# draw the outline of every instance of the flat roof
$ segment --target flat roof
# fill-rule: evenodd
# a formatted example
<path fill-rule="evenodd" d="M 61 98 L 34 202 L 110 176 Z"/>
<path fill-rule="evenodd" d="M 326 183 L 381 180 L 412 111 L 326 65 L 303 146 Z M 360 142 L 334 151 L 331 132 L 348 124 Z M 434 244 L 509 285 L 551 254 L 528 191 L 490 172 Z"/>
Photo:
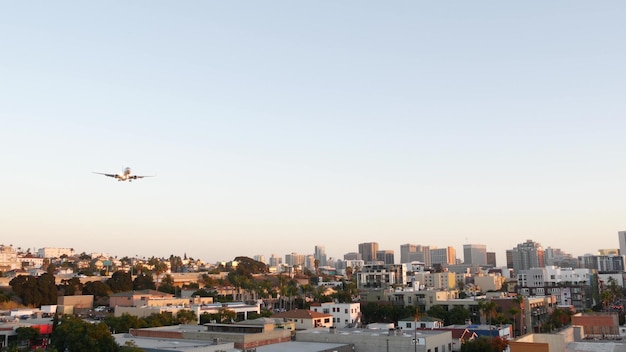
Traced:
<path fill-rule="evenodd" d="M 187 350 L 192 351 L 197 351 L 198 348 L 202 348 L 208 346 L 214 346 L 215 344 L 211 341 L 180 339 L 158 338 L 153 338 L 133 336 L 127 333 L 115 334 L 113 336 L 119 345 L 124 346 L 126 342 L 132 341 L 137 347 L 142 348 L 157 349 L 167 351 L 167 350 L 176 351 L 183 351 Z M 223 343 L 219 345 L 229 346 L 228 349 L 234 348 L 234 343 Z"/>
<path fill-rule="evenodd" d="M 344 328 L 338 328 L 334 334 L 338 335 L 373 336 L 386 336 L 390 333 L 388 329 L 368 329 L 360 328 L 356 329 Z M 416 334 L 419 336 L 436 336 L 434 335 L 449 333 L 449 330 L 428 329 L 430 330 L 418 330 Z M 295 334 L 330 334 L 329 328 L 313 328 L 315 329 L 299 330 Z M 412 329 L 405 330 L 400 334 L 394 336 L 404 336 L 414 338 L 414 333 Z"/>
<path fill-rule="evenodd" d="M 304 352 L 314 352 L 327 351 L 332 349 L 350 345 L 348 344 L 327 343 L 315 342 L 309 342 L 291 341 L 287 342 L 279 343 L 257 347 L 254 349 L 258 352 L 291 352 L 295 351 Z"/>

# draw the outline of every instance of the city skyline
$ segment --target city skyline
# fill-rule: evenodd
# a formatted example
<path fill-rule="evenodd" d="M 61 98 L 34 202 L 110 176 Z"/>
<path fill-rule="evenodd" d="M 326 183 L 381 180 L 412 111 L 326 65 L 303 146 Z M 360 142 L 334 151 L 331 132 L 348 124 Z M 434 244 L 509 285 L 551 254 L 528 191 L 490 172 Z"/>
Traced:
<path fill-rule="evenodd" d="M 379 249 L 375 253 L 391 252 L 391 256 L 395 258 L 394 262 L 385 264 L 407 264 L 413 261 L 421 261 L 428 266 L 432 266 L 431 260 L 438 262 L 435 258 L 451 250 L 456 264 L 488 265 L 486 256 L 483 264 L 481 259 L 476 263 L 473 256 L 477 254 L 484 255 L 491 253 L 496 256 L 496 267 L 503 268 L 507 267 L 507 256 L 521 247 L 526 247 L 530 245 L 540 247 L 542 251 L 570 256 L 572 260 L 576 261 L 589 255 L 618 255 L 620 247 L 602 248 L 581 254 L 569 253 L 557 247 L 543 245 L 530 239 L 527 239 L 506 250 L 501 256 L 494 252 L 483 252 L 487 246 L 483 244 L 464 244 L 461 252 L 456 252 L 456 247 L 440 247 L 408 243 L 401 245 L 400 250 L 390 249 Z M 76 255 L 83 253 L 100 256 L 120 258 L 124 257 L 149 258 L 153 257 L 166 258 L 170 255 L 193 258 L 208 263 L 227 262 L 241 256 L 248 257 L 272 266 L 278 265 L 271 262 L 275 258 L 280 258 L 281 263 L 291 266 L 290 261 L 302 261 L 305 267 L 313 265 L 313 259 L 320 259 L 320 266 L 332 265 L 325 261 L 333 262 L 351 260 L 355 258 L 344 259 L 345 254 L 351 257 L 355 254 L 361 255 L 360 250 L 380 247 L 378 242 L 357 243 L 358 251 L 345 253 L 335 256 L 326 256 L 326 250 L 324 245 L 315 245 L 313 252 L 307 251 L 292 251 L 288 253 L 271 253 L 267 254 L 259 253 L 252 254 L 248 253 L 240 253 L 232 258 L 210 259 L 188 255 L 186 250 L 182 253 L 171 253 L 167 255 L 149 255 L 131 254 L 121 255 L 95 250 L 86 250 L 70 247 L 28 247 L 17 245 L 0 243 L 3 246 L 8 246 L 25 253 L 29 252 L 35 255 L 41 255 L 42 250 L 54 250 L 71 248 Z M 426 248 L 430 253 L 428 259 L 424 260 L 417 259 L 401 260 L 402 247 L 408 246 Z M 372 258 L 371 262 L 364 259 L 364 265 L 374 261 L 386 261 L 380 258 Z M 618 238 L 622 240 L 625 231 L 619 231 Z M 468 253 L 468 248 L 472 248 L 472 252 Z M 311 257 L 311 262 L 307 261 L 307 257 Z M 553 265 L 546 261 L 545 265 Z M 444 265 L 454 265 L 450 262 Z M 469 259 L 465 258 L 469 253 Z M 544 263 L 538 266 L 543 267 Z M 474 252 L 477 248 L 479 252 Z"/>
<path fill-rule="evenodd" d="M 626 192 L 624 83 L 626 79 L 626 32 L 622 17 L 626 4 L 615 0 L 596 4 L 572 1 L 474 4 L 345 2 L 337 3 L 295 3 L 284 1 L 250 4 L 141 2 L 27 4 L 13 1 L 0 10 L 3 51 L 0 61 L 0 104 L 2 161 L 0 219 L 3 242 L 24 247 L 72 247 L 130 256 L 187 255 L 209 261 L 232 259 L 238 255 L 313 253 L 315 245 L 324 245 L 329 258 L 357 251 L 358 243 L 375 242 L 399 255 L 400 245 L 408 243 L 455 248 L 459 257 L 464 244 L 485 244 L 502 266 L 505 251 L 528 239 L 578 256 L 605 248 L 619 248 L 616 232 L 626 230 L 626 204 L 620 200 Z M 91 172 L 118 172 L 130 166 L 135 174 L 158 176 L 131 182 L 118 182 Z"/>

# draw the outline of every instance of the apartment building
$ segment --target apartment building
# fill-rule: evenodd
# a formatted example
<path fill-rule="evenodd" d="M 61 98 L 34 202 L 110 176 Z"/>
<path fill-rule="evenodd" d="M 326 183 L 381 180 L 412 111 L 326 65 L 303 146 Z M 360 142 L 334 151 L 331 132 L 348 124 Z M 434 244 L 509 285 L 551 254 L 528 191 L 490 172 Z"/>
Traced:
<path fill-rule="evenodd" d="M 320 303 L 315 302 L 311 304 L 310 310 L 320 313 L 329 314 L 333 315 L 333 326 L 340 328 L 357 326 L 361 321 L 360 303 L 336 303 L 332 302 Z"/>
<path fill-rule="evenodd" d="M 536 268 L 521 271 L 517 276 L 518 286 L 517 290 L 519 294 L 526 296 L 547 296 L 551 295 L 556 297 L 556 304 L 564 306 L 573 306 L 578 310 L 589 308 L 593 305 L 592 292 L 597 289 L 594 282 L 597 282 L 597 274 L 589 269 L 582 269 L 562 268 L 551 266 L 546 267 Z"/>
<path fill-rule="evenodd" d="M 365 264 L 360 272 L 356 272 L 357 278 L 357 285 L 359 289 L 368 288 L 387 288 L 395 285 L 404 286 L 407 282 L 407 270 L 405 264 Z"/>

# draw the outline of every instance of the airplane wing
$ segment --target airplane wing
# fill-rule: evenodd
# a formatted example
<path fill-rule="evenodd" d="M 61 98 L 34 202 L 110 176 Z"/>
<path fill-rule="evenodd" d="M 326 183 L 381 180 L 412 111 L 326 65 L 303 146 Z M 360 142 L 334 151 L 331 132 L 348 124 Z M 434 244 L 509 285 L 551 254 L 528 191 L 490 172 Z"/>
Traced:
<path fill-rule="evenodd" d="M 110 177 L 116 178 L 117 176 L 116 174 L 112 174 L 102 173 L 94 172 L 92 173 L 103 175 Z"/>
<path fill-rule="evenodd" d="M 148 177 L 155 177 L 155 175 L 142 176 L 140 175 L 132 175 L 128 178 L 133 179 L 138 179 Z"/>

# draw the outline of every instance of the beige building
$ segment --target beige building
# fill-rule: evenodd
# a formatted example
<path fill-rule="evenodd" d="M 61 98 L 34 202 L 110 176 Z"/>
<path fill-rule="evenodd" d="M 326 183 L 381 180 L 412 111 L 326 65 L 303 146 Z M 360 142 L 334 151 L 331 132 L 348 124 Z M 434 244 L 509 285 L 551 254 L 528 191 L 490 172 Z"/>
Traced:
<path fill-rule="evenodd" d="M 17 252 L 12 246 L 8 246 L 0 245 L 0 271 L 5 272 L 21 268 L 21 264 L 17 258 Z"/>
<path fill-rule="evenodd" d="M 491 275 L 484 275 L 480 274 L 473 276 L 474 284 L 479 287 L 481 292 L 494 291 L 500 291 L 505 280 L 504 276 L 489 274 Z"/>
<path fill-rule="evenodd" d="M 457 276 L 455 273 L 451 272 L 429 273 L 431 272 L 418 272 L 414 274 L 416 282 L 417 281 L 427 289 L 446 290 L 451 290 L 457 288 Z"/>

